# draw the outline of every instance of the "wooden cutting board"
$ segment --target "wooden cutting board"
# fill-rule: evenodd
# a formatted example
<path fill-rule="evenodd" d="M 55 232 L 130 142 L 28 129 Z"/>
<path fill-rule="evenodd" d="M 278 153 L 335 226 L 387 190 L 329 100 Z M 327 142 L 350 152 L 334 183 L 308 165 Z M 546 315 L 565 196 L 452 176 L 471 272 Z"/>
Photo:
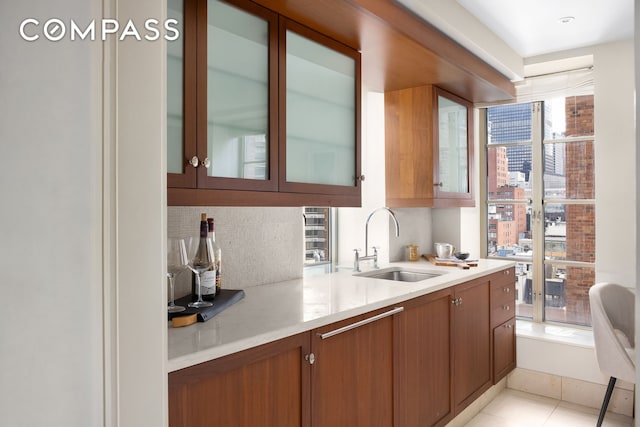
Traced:
<path fill-rule="evenodd" d="M 423 254 L 422 257 L 426 259 L 436 266 L 452 266 L 464 269 L 468 269 L 471 267 L 476 267 L 479 263 L 476 261 L 468 261 L 470 262 L 455 260 L 445 260 L 437 259 L 436 255 L 430 254 Z"/>

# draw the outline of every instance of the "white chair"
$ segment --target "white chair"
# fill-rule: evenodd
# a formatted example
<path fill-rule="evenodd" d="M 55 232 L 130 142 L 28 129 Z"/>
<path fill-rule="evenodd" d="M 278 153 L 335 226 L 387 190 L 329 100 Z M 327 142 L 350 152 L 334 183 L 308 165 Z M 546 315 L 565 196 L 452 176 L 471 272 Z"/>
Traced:
<path fill-rule="evenodd" d="M 601 427 L 617 378 L 635 385 L 635 294 L 633 290 L 616 284 L 608 283 L 598 283 L 590 288 L 589 296 L 596 354 L 599 367 L 602 372 L 610 377 L 608 386 L 598 420 L 597 426 Z"/>

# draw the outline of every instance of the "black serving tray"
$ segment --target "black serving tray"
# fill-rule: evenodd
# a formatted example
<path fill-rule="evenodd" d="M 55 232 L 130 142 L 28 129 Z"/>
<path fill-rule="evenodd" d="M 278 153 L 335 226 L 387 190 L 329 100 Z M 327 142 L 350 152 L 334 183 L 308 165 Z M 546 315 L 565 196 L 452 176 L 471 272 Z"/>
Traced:
<path fill-rule="evenodd" d="M 208 307 L 196 308 L 188 307 L 189 303 L 197 300 L 197 297 L 190 295 L 175 300 L 175 305 L 184 306 L 187 310 L 177 313 L 168 313 L 168 319 L 170 320 L 176 317 L 186 316 L 188 315 L 197 314 L 197 322 L 205 322 L 232 305 L 238 301 L 244 298 L 245 294 L 243 290 L 222 289 L 215 297 L 213 301 L 213 306 Z"/>

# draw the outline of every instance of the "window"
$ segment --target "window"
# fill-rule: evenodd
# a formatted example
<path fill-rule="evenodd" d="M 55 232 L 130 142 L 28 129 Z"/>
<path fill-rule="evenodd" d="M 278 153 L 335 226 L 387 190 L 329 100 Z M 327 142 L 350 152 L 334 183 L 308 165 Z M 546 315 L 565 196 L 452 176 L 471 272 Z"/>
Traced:
<path fill-rule="evenodd" d="M 332 247 L 332 212 L 331 208 L 323 207 L 303 207 L 304 225 L 304 267 L 331 264 L 333 252 Z"/>
<path fill-rule="evenodd" d="M 518 273 L 516 315 L 539 321 L 553 321 L 582 325 L 591 325 L 588 292 L 595 279 L 594 95 L 581 95 L 550 99 L 540 102 L 494 106 L 482 111 L 486 125 L 486 152 L 487 178 L 485 196 L 486 256 L 516 260 Z"/>

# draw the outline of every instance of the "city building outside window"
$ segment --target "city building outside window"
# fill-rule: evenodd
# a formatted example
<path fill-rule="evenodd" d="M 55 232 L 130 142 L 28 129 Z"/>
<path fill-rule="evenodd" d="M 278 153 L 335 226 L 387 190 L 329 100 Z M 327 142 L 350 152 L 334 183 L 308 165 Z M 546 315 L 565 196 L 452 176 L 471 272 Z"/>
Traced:
<path fill-rule="evenodd" d="M 314 266 L 324 264 L 331 264 L 332 256 L 332 213 L 331 208 L 321 207 L 303 207 L 304 239 L 304 266 Z"/>
<path fill-rule="evenodd" d="M 486 131 L 484 136 L 487 173 L 485 196 L 485 229 L 486 253 L 488 257 L 509 259 L 517 261 L 517 315 L 539 321 L 552 321 L 582 325 L 591 325 L 588 290 L 594 283 L 595 275 L 594 95 L 581 95 L 549 99 L 539 102 L 495 106 L 482 110 Z"/>

